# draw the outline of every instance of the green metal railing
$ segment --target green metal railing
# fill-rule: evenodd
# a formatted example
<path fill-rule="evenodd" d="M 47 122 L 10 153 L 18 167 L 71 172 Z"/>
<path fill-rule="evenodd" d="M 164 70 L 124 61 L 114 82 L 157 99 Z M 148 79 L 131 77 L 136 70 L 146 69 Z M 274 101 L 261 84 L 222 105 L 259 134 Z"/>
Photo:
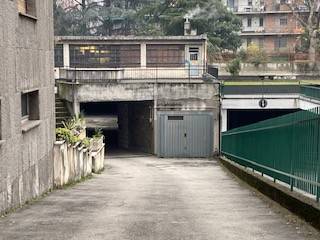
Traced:
<path fill-rule="evenodd" d="M 300 95 L 304 96 L 305 97 L 312 98 L 316 100 L 320 100 L 320 89 L 319 85 L 301 85 L 300 88 Z"/>
<path fill-rule="evenodd" d="M 222 133 L 222 154 L 232 161 L 272 177 L 275 181 L 278 180 L 288 184 L 292 190 L 298 189 L 316 196 L 317 201 L 319 201 L 320 193 L 320 107 L 315 109 L 306 111 L 301 111 L 238 128 Z"/>

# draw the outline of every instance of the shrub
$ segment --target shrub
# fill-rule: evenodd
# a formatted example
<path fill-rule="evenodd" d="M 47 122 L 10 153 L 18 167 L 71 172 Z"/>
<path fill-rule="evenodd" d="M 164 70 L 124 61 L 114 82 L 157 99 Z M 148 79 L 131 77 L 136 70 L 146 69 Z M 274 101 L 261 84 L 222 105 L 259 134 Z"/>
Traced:
<path fill-rule="evenodd" d="M 239 54 L 237 54 L 240 59 L 242 62 L 246 61 L 247 57 L 247 53 L 245 49 L 241 48 L 238 53 Z"/>
<path fill-rule="evenodd" d="M 81 143 L 85 148 L 89 148 L 90 146 L 90 139 L 88 138 L 84 138 L 81 142 Z"/>
<path fill-rule="evenodd" d="M 95 128 L 94 135 L 93 133 L 93 138 L 101 138 L 103 136 L 103 132 L 101 128 Z"/>
<path fill-rule="evenodd" d="M 236 58 L 234 59 L 228 63 L 226 67 L 226 71 L 230 73 L 233 76 L 238 76 L 240 71 L 241 71 L 241 67 L 240 63 L 241 63 L 239 58 Z"/>
<path fill-rule="evenodd" d="M 257 67 L 261 64 L 267 62 L 267 57 L 266 53 L 262 50 L 261 50 L 257 44 L 253 43 L 252 43 L 248 46 L 246 56 L 247 54 L 247 61 L 250 63 L 254 64 L 255 67 Z"/>
<path fill-rule="evenodd" d="M 56 131 L 56 136 L 57 140 L 63 140 L 70 144 L 74 144 L 78 142 L 79 142 L 79 138 L 73 134 L 71 130 L 66 128 L 57 128 Z"/>

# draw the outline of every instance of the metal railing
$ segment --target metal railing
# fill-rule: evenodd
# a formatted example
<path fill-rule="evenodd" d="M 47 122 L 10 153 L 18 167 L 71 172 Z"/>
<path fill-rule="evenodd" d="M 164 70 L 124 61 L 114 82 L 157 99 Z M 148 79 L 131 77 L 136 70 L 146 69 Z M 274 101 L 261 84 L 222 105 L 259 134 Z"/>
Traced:
<path fill-rule="evenodd" d="M 316 100 L 320 100 L 320 86 L 318 85 L 301 85 L 300 90 L 300 92 L 301 96 L 314 99 Z"/>
<path fill-rule="evenodd" d="M 231 160 L 239 164 L 257 171 L 268 176 L 287 184 L 293 190 L 301 190 L 312 195 L 316 196 L 316 200 L 319 201 L 320 193 L 320 108 L 307 111 L 301 111 L 238 128 L 222 133 L 222 154 Z"/>
<path fill-rule="evenodd" d="M 134 82 L 189 82 L 202 80 L 205 73 L 207 73 L 207 66 L 187 66 L 189 65 L 181 67 L 165 67 L 131 68 L 63 68 L 59 68 L 58 79 L 70 82 L 89 83 L 105 83 Z"/>
<path fill-rule="evenodd" d="M 298 85 L 289 84 L 277 85 L 272 85 L 264 84 L 261 82 L 260 84 L 252 85 L 227 85 L 221 84 L 220 86 L 221 96 L 230 95 L 283 95 L 289 95 L 287 94 L 294 95 L 299 95 L 300 90 L 300 86 Z"/>

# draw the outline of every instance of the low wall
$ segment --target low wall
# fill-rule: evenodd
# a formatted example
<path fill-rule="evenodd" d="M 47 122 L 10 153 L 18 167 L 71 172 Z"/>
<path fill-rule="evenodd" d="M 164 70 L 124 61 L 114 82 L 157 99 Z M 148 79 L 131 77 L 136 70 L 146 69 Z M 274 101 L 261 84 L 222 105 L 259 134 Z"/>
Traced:
<path fill-rule="evenodd" d="M 54 146 L 54 186 L 59 187 L 72 182 L 78 181 L 82 178 L 91 175 L 92 172 L 96 173 L 100 171 L 104 168 L 104 144 L 98 151 L 93 151 L 78 144 L 74 145 L 71 145 L 63 141 L 57 141 Z"/>

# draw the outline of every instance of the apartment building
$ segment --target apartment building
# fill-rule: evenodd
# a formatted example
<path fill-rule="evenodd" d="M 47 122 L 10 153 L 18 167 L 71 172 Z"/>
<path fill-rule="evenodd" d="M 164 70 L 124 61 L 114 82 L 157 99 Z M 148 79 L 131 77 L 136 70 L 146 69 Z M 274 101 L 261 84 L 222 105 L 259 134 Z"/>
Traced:
<path fill-rule="evenodd" d="M 241 46 L 245 49 L 252 43 L 256 44 L 261 48 L 265 50 L 268 55 L 273 56 L 289 56 L 295 53 L 295 47 L 299 42 L 298 37 L 302 34 L 302 29 L 296 18 L 288 6 L 290 0 L 228 0 L 227 5 L 232 11 L 242 19 L 242 25 L 241 36 L 243 40 L 243 45 Z"/>
<path fill-rule="evenodd" d="M 55 59 L 57 84 L 60 98 L 64 100 L 72 113 L 78 113 L 82 111 L 91 127 L 96 127 L 90 121 L 104 128 L 107 146 L 113 142 L 116 147 L 127 149 L 132 149 L 155 154 L 161 157 L 208 157 L 219 151 L 219 89 L 217 81 L 207 72 L 207 36 L 187 35 L 185 36 L 130 36 L 88 37 L 84 36 L 74 37 L 63 36 L 55 38 Z"/>
<path fill-rule="evenodd" d="M 55 137 L 54 98 L 53 51 L 53 23 L 52 0 L 2 0 L 0 10 L 0 139 L 0 214 L 10 209 L 18 206 L 52 188 L 53 184 L 53 145 Z"/>

